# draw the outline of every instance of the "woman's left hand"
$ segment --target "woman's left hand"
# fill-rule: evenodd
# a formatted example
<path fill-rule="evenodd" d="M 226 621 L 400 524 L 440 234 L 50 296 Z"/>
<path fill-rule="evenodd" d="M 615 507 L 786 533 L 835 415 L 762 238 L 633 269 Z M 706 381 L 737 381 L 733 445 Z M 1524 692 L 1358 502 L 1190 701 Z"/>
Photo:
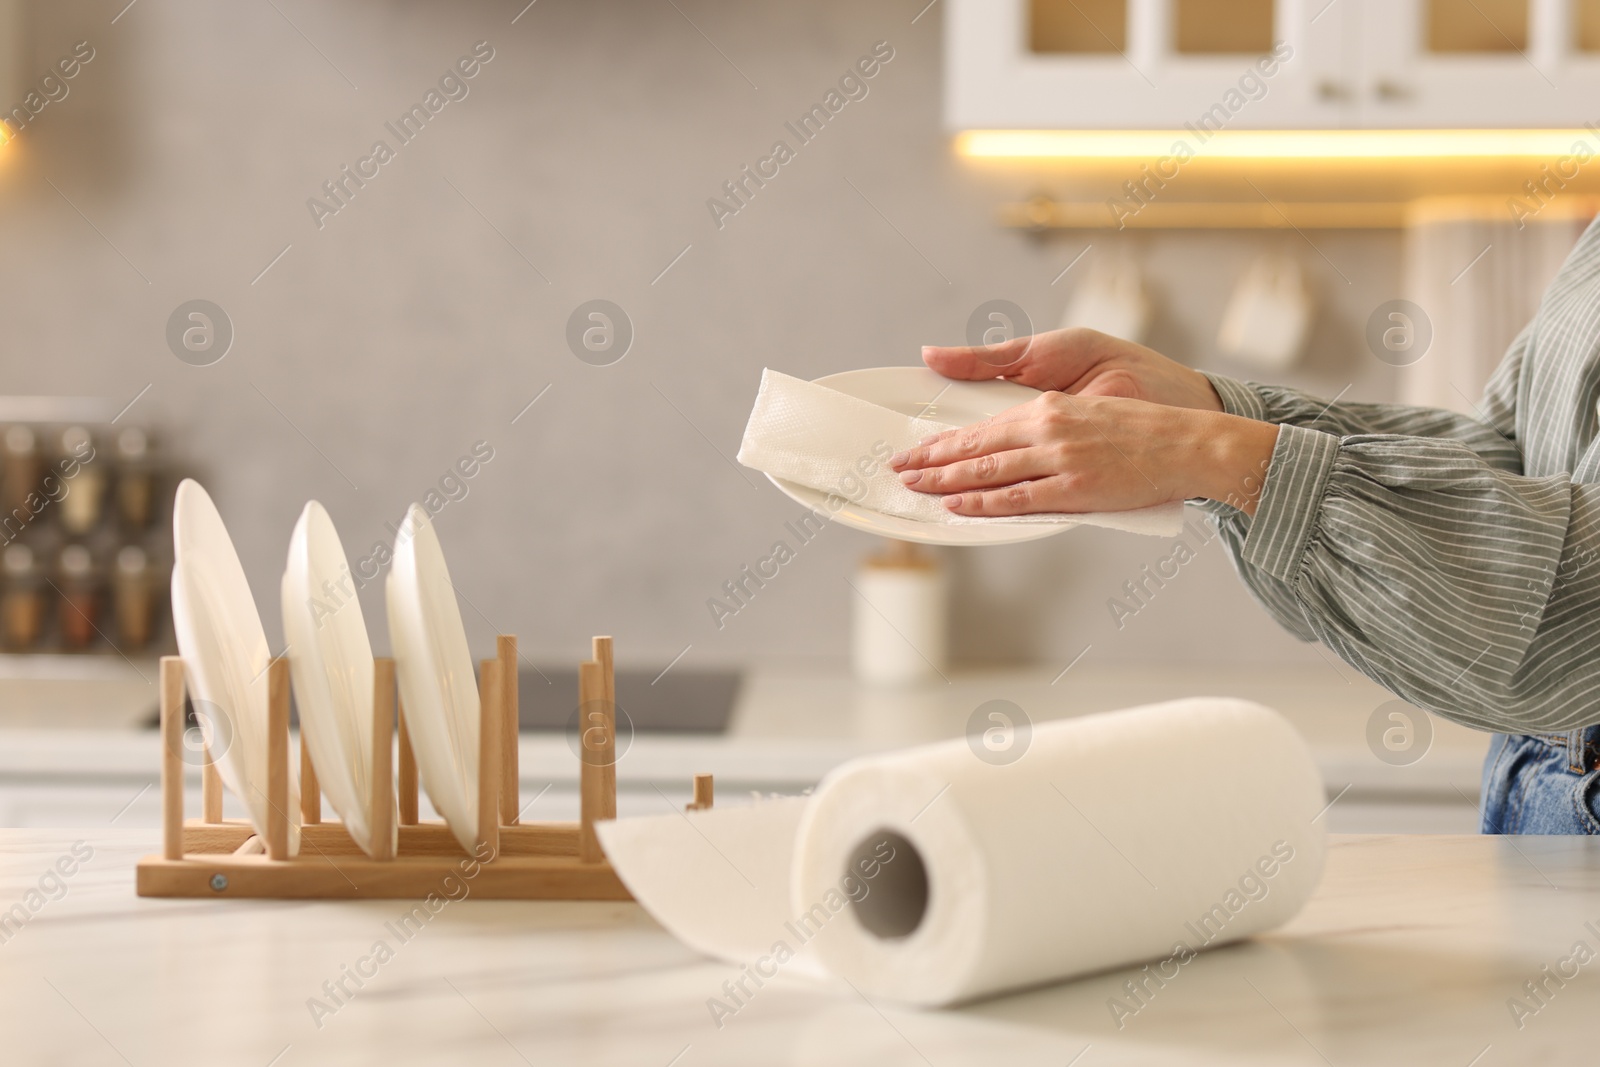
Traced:
<path fill-rule="evenodd" d="M 1124 511 L 1202 496 L 1222 500 L 1253 513 L 1260 482 L 1277 436 L 1277 426 L 1217 413 L 1177 408 L 1131 399 L 1047 393 L 984 421 L 929 437 L 915 448 L 892 456 L 889 463 L 909 489 L 942 496 L 949 511 L 968 516 L 998 516 L 1053 512 Z"/>

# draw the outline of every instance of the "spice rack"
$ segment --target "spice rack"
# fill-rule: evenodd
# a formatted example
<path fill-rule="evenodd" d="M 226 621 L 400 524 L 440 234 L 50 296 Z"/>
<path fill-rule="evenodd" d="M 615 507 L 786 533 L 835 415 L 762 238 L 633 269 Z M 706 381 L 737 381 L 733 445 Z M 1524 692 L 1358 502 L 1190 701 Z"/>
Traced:
<path fill-rule="evenodd" d="M 0 648 L 9 653 L 119 653 L 134 656 L 167 643 L 167 562 L 171 537 L 162 521 L 159 496 L 162 472 L 154 461 L 149 435 L 140 426 L 114 423 L 90 408 L 55 398 L 6 398 L 0 402 Z"/>

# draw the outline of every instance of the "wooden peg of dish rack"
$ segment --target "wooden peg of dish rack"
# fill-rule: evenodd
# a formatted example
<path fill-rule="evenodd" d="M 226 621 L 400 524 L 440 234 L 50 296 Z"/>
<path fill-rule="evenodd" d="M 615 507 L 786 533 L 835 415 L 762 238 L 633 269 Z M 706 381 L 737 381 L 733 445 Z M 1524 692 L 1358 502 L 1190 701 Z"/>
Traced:
<path fill-rule="evenodd" d="M 616 710 L 612 638 L 594 637 L 592 659 L 580 665 L 578 726 L 581 814 L 578 822 L 521 822 L 519 793 L 517 648 L 515 636 L 499 635 L 495 657 L 480 662 L 479 778 L 476 802 L 478 833 L 470 856 L 444 822 L 419 821 L 418 768 L 396 687 L 394 660 L 375 659 L 371 799 L 375 855 L 367 855 L 338 821 L 323 822 L 317 774 L 302 731 L 300 754 L 301 849 L 289 855 L 289 664 L 279 657 L 268 665 L 267 826 L 260 837 L 248 821 L 223 819 L 220 775 L 209 757 L 202 769 L 202 819 L 184 821 L 183 798 L 184 666 L 180 657 L 162 657 L 160 669 L 163 852 L 138 862 L 136 884 L 140 896 L 291 898 L 421 898 L 448 890 L 447 877 L 467 883 L 470 895 L 486 899 L 632 899 L 601 851 L 593 824 L 616 816 Z M 711 775 L 696 775 L 691 809 L 711 807 Z"/>

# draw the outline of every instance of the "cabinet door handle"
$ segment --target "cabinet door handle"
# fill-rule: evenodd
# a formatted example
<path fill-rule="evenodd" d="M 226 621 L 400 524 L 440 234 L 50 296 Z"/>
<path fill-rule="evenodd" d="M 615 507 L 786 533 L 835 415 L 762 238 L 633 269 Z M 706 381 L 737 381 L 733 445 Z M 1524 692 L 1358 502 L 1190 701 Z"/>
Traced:
<path fill-rule="evenodd" d="M 1349 100 L 1352 95 L 1349 84 L 1331 79 L 1324 79 L 1318 82 L 1316 89 L 1318 98 L 1325 102 L 1341 102 Z"/>
<path fill-rule="evenodd" d="M 1380 79 L 1373 87 L 1374 96 L 1381 101 L 1389 103 L 1395 103 L 1411 99 L 1414 94 L 1412 89 L 1408 86 L 1390 79 Z"/>

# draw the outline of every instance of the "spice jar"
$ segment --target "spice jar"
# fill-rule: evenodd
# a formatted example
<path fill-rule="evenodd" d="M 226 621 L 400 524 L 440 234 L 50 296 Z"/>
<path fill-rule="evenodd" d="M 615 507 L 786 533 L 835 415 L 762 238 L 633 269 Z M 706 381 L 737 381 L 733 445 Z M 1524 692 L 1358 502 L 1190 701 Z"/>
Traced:
<path fill-rule="evenodd" d="M 71 535 L 82 535 L 98 525 L 102 514 L 107 479 L 104 465 L 95 463 L 92 436 L 88 430 L 80 426 L 67 429 L 62 435 L 60 471 L 66 486 L 60 504 L 62 525 Z M 68 471 L 73 472 L 69 478 L 65 476 Z"/>
<path fill-rule="evenodd" d="M 148 437 L 142 429 L 130 427 L 123 430 L 116 439 L 116 448 L 118 469 L 116 496 L 119 513 L 123 522 L 132 530 L 143 530 L 149 526 L 154 508 L 154 474 L 150 460 Z"/>
<path fill-rule="evenodd" d="M 72 544 L 62 549 L 59 559 L 62 603 L 60 613 L 60 632 L 63 646 L 70 650 L 80 650 L 90 646 L 98 634 L 99 596 L 91 554 L 84 545 Z"/>
<path fill-rule="evenodd" d="M 141 648 L 149 643 L 153 627 L 154 603 L 153 569 L 144 549 L 136 545 L 124 545 L 116 556 L 112 585 L 113 607 L 118 635 L 124 648 Z"/>
<path fill-rule="evenodd" d="M 8 534 L 15 537 L 32 519 L 35 511 L 29 504 L 29 497 L 35 494 L 40 482 L 40 471 L 36 437 L 32 429 L 25 425 L 12 425 L 5 432 L 3 469 L 0 474 L 0 521 L 4 522 Z"/>
<path fill-rule="evenodd" d="M 0 594 L 0 629 L 6 648 L 23 652 L 35 647 L 41 635 L 45 604 L 43 593 L 44 581 L 37 567 L 33 550 L 25 544 L 10 544 L 0 556 L 0 569 L 4 578 L 3 590 Z"/>

